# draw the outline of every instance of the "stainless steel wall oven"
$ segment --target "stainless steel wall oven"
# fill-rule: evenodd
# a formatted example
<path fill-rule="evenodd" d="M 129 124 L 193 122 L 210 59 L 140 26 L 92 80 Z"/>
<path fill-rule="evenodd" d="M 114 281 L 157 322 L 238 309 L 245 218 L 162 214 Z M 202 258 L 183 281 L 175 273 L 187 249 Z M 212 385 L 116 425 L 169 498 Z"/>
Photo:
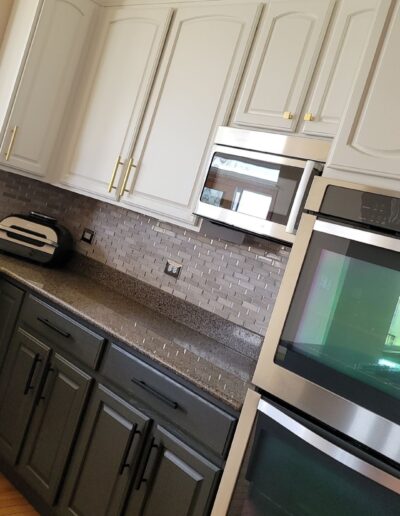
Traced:
<path fill-rule="evenodd" d="M 249 391 L 218 496 L 213 515 L 245 516 L 277 515 L 314 516 L 327 515 L 371 516 L 400 514 L 400 193 L 318 177 L 313 182 L 277 299 L 253 380 L 259 392 Z"/>

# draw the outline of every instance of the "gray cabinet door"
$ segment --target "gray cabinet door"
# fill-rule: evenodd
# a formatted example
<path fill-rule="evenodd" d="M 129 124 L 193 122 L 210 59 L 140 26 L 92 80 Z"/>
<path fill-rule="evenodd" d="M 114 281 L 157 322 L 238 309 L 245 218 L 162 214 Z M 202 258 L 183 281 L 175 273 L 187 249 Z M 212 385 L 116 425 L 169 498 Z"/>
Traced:
<path fill-rule="evenodd" d="M 131 516 L 201 516 L 209 513 L 210 505 L 213 499 L 221 470 L 202 456 L 164 429 L 158 426 L 154 433 L 154 438 L 151 443 L 147 457 L 146 464 L 132 492 L 125 514 Z"/>
<path fill-rule="evenodd" d="M 9 352 L 5 361 L 0 383 L 0 453 L 10 462 L 16 462 L 33 410 L 36 397 L 42 380 L 43 372 L 47 366 L 48 359 L 50 354 L 50 348 L 19 328 L 12 339 Z"/>
<path fill-rule="evenodd" d="M 120 515 L 123 504 L 126 498 L 127 490 L 136 471 L 140 453 L 147 436 L 147 430 L 150 423 L 150 419 L 101 385 L 96 390 L 91 402 L 79 439 L 68 475 L 64 491 L 62 495 L 60 514 L 79 516 L 109 516 Z"/>
<path fill-rule="evenodd" d="M 88 393 L 91 381 L 91 377 L 86 374 L 59 355 L 55 355 L 46 370 L 40 394 L 21 456 L 19 470 L 23 477 L 49 504 L 53 503 L 56 497 L 79 423 Z"/>
<path fill-rule="evenodd" d="M 8 349 L 9 342 L 11 338 L 15 325 L 22 302 L 24 294 L 24 292 L 7 281 L 3 279 L 0 279 L 0 371 L 1 371 L 4 359 Z"/>

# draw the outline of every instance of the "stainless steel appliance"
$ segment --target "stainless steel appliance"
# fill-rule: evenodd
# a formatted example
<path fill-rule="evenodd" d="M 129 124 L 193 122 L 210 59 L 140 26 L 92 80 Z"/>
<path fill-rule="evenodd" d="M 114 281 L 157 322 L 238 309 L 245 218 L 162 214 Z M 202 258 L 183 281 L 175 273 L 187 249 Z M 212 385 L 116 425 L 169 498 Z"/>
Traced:
<path fill-rule="evenodd" d="M 400 513 L 400 193 L 318 177 L 313 182 L 273 312 L 253 380 L 258 392 L 248 392 L 217 497 L 213 516 L 258 516 L 265 515 L 328 516 L 335 514 L 356 516 L 395 515 Z"/>
<path fill-rule="evenodd" d="M 329 151 L 330 145 L 327 141 L 280 135 L 225 127 L 221 127 L 217 132 L 208 167 L 208 175 L 195 213 L 210 220 L 216 221 L 222 224 L 285 242 L 293 243 L 300 215 L 313 178 L 320 174 Z"/>
<path fill-rule="evenodd" d="M 380 459 L 371 456 L 354 443 L 348 441 L 275 402 L 264 399 L 254 391 L 249 391 L 225 470 L 211 516 L 397 516 L 400 512 L 400 472 Z"/>
<path fill-rule="evenodd" d="M 70 232 L 64 227 L 58 224 L 55 219 L 39 213 L 32 212 L 28 215 L 11 215 L 0 221 L 0 251 L 26 258 L 44 265 L 55 266 L 64 263 L 69 257 L 72 250 L 73 242 Z"/>
<path fill-rule="evenodd" d="M 313 185 L 300 226 L 280 290 L 253 380 L 257 386 L 400 465 L 400 193 L 386 191 L 317 177 Z"/>

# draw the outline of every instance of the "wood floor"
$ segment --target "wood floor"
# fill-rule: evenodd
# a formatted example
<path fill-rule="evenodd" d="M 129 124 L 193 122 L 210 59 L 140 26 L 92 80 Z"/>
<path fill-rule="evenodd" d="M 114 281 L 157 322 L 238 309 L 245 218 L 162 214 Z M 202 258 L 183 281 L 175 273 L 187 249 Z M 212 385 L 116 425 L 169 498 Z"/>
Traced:
<path fill-rule="evenodd" d="M 10 484 L 6 478 L 0 474 L 0 516 L 40 516 L 30 505 L 20 493 L 16 490 L 12 484 Z"/>

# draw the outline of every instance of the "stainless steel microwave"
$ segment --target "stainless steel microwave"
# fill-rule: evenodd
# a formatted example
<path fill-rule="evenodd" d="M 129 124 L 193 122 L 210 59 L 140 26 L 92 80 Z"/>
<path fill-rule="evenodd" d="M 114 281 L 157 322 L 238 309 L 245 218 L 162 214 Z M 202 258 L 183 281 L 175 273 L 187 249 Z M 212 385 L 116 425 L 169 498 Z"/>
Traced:
<path fill-rule="evenodd" d="M 208 174 L 195 213 L 207 219 L 252 233 L 285 242 L 293 243 L 300 215 L 313 179 L 316 175 L 320 175 L 331 145 L 328 141 L 223 127 L 219 127 L 208 165 Z"/>

